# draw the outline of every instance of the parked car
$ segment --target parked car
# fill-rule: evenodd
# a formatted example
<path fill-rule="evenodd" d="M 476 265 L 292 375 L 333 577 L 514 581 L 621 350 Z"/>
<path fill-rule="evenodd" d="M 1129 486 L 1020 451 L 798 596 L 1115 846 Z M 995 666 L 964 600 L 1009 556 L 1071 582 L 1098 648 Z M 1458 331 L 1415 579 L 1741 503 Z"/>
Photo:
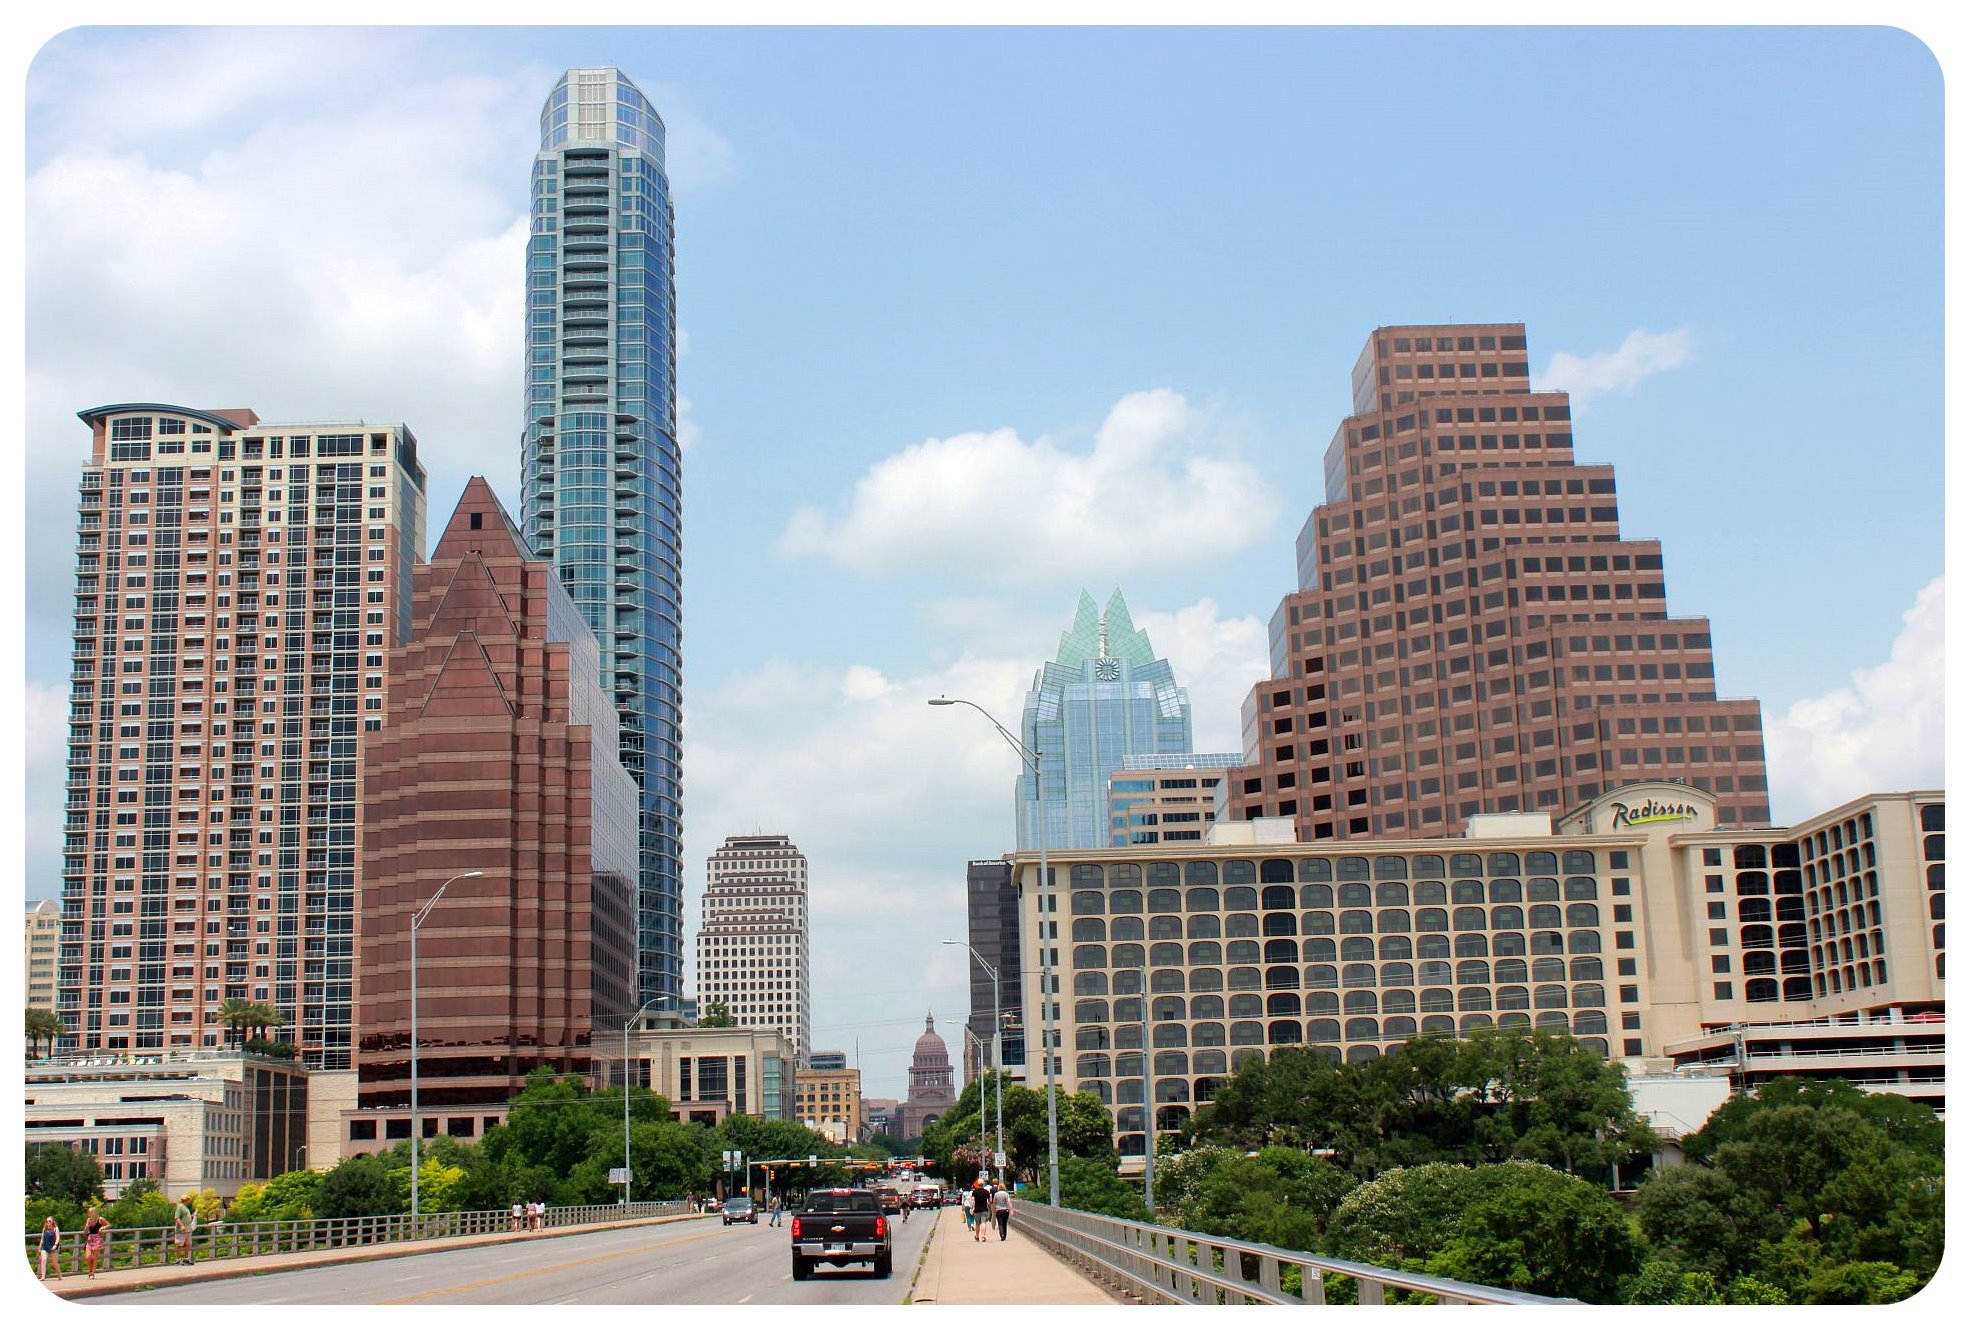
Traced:
<path fill-rule="evenodd" d="M 869 1262 L 877 1279 L 889 1279 L 893 1267 L 890 1226 L 875 1192 L 857 1188 L 831 1188 L 811 1190 L 799 1211 L 789 1219 L 793 1280 L 808 1280 L 817 1264 L 840 1266 Z"/>
<path fill-rule="evenodd" d="M 756 1225 L 758 1221 L 758 1212 L 750 1196 L 746 1195 L 736 1195 L 726 1199 L 722 1206 L 722 1226 L 728 1226 L 734 1223 L 750 1223 Z"/>

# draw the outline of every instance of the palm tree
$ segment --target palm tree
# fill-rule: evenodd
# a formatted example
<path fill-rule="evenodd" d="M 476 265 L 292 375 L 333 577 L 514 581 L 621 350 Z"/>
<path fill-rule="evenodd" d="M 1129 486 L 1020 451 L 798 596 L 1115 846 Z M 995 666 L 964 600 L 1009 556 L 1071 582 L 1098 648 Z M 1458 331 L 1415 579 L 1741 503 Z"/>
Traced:
<path fill-rule="evenodd" d="M 254 1002 L 248 1004 L 249 1010 L 246 1024 L 254 1030 L 256 1037 L 264 1041 L 268 1027 L 278 1027 L 287 1023 L 289 1017 L 276 1007 L 266 1003 Z"/>
<path fill-rule="evenodd" d="M 237 1048 L 240 1042 L 240 1034 L 255 1023 L 257 1005 L 243 998 L 229 997 L 223 1001 L 218 1011 L 218 1019 L 227 1032 L 230 1043 Z"/>
<path fill-rule="evenodd" d="M 51 1053 L 56 1041 L 69 1032 L 57 1014 L 45 1009 L 30 1008 L 25 1010 L 25 1035 L 35 1056 L 39 1055 L 40 1041 L 46 1039 Z"/>

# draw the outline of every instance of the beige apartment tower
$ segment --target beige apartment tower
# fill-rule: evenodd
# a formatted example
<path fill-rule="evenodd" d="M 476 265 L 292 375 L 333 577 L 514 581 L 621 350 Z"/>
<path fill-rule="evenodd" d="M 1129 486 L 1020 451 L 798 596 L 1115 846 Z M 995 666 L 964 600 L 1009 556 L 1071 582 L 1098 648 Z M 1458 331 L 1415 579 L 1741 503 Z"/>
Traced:
<path fill-rule="evenodd" d="M 1525 329 L 1521 323 L 1382 327 L 1371 336 L 1354 370 L 1354 404 L 1325 453 L 1326 499 L 1310 513 L 1297 541 L 1298 589 L 1284 598 L 1271 623 L 1271 678 L 1254 686 L 1243 707 L 1243 761 L 1225 779 L 1221 818 L 1291 817 L 1302 840 L 1447 835 L 1476 813 L 1565 810 L 1629 781 L 1676 777 L 1714 795 L 1719 826 L 1755 826 L 1770 820 L 1759 702 L 1717 696 L 1709 621 L 1670 613 L 1661 544 L 1621 532 L 1613 466 L 1578 463 L 1568 394 L 1531 388 Z"/>
<path fill-rule="evenodd" d="M 367 422 L 268 424 L 248 410 L 207 411 L 155 403 L 121 403 L 80 412 L 93 437 L 80 489 L 57 1012 L 68 1028 L 64 1050 L 140 1054 L 215 1048 L 227 1038 L 218 1011 L 229 997 L 269 1004 L 286 1018 L 268 1034 L 295 1044 L 311 1070 L 349 1068 L 353 1050 L 361 745 L 382 726 L 387 700 L 385 657 L 409 632 L 405 591 L 424 539 L 425 474 L 408 428 Z"/>
<path fill-rule="evenodd" d="M 702 924 L 696 940 L 699 1014 L 712 1002 L 722 1002 L 739 1026 L 777 1028 L 797 1051 L 799 1066 L 806 1066 L 811 1053 L 811 983 L 809 963 L 808 861 L 788 836 L 778 834 L 730 835 L 708 859 Z"/>

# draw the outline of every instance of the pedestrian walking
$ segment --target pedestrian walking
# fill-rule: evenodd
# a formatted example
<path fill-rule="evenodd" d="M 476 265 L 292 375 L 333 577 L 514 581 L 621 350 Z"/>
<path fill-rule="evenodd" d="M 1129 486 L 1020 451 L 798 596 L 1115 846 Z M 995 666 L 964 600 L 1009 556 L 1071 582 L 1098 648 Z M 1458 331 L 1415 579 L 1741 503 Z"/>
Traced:
<path fill-rule="evenodd" d="M 769 1227 L 775 1227 L 780 1226 L 783 1212 L 783 1204 L 782 1199 L 778 1194 L 774 1194 L 770 1200 L 769 1209 Z"/>
<path fill-rule="evenodd" d="M 87 1272 L 87 1278 L 93 1280 L 106 1247 L 106 1239 L 111 1227 L 95 1207 L 91 1206 L 87 1211 L 84 1228 L 84 1261 Z"/>
<path fill-rule="evenodd" d="M 997 1226 L 1000 1241 L 1005 1241 L 1012 1209 L 1011 1195 L 1000 1185 L 995 1190 L 992 1197 L 992 1213 Z"/>
<path fill-rule="evenodd" d="M 970 1195 L 970 1208 L 972 1219 L 972 1233 L 974 1242 L 983 1242 L 990 1223 L 991 1194 L 987 1188 L 985 1179 L 981 1176 L 974 1182 Z"/>
<path fill-rule="evenodd" d="M 174 1210 L 174 1226 L 173 1243 L 177 1256 L 176 1264 L 190 1266 L 194 1264 L 192 1256 L 192 1239 L 197 1220 L 195 1211 L 192 1207 L 192 1197 L 188 1194 L 181 1196 Z"/>
<path fill-rule="evenodd" d="M 60 1233 L 54 1216 L 46 1216 L 39 1237 L 39 1256 L 40 1278 L 46 1282 L 51 1259 L 54 1266 L 56 1280 L 62 1278 L 59 1250 Z"/>

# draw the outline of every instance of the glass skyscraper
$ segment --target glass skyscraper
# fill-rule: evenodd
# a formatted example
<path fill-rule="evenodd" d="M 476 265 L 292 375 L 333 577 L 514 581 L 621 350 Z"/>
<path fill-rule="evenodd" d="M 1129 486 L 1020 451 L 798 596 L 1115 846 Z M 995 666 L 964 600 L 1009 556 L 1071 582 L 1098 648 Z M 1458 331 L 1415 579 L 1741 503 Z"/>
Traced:
<path fill-rule="evenodd" d="M 673 212 L 664 165 L 664 124 L 636 85 L 613 68 L 570 69 L 551 91 L 541 114 L 541 145 L 534 164 L 527 266 L 526 407 L 522 467 L 522 528 L 535 554 L 550 561 L 599 641 L 601 682 L 620 712 L 621 761 L 640 789 L 638 1000 L 681 996 L 681 472 L 676 434 Z"/>
<path fill-rule="evenodd" d="M 1083 590 L 1072 627 L 1062 636 L 1056 659 L 1041 666 L 1022 710 L 1021 738 L 1041 759 L 1037 787 L 1031 770 L 1023 770 L 1016 788 L 1017 840 L 1020 849 L 1038 848 L 1043 829 L 1048 848 L 1094 848 L 1110 844 L 1108 779 L 1127 756 L 1190 752 L 1192 728 L 1188 692 L 1176 685 L 1170 663 L 1156 657 L 1146 634 L 1134 626 L 1119 588 L 1101 611 Z"/>

